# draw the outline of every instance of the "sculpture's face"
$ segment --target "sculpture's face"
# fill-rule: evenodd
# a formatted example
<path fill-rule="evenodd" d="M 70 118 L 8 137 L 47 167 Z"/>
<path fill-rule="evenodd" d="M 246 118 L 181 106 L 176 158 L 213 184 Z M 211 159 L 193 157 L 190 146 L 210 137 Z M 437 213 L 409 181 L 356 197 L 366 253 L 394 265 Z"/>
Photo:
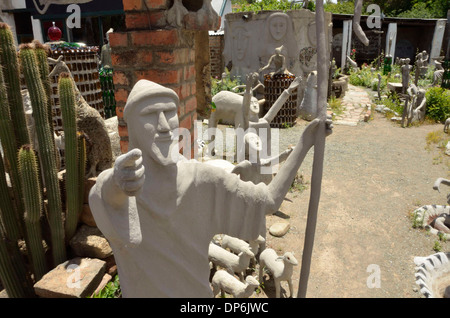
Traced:
<path fill-rule="evenodd" d="M 248 147 L 249 151 L 256 153 L 260 153 L 258 152 L 262 151 L 262 143 L 260 138 L 257 134 L 250 132 L 246 134 L 244 138 L 245 143 Z"/>
<path fill-rule="evenodd" d="M 271 19 L 269 27 L 270 28 L 270 32 L 272 36 L 276 41 L 281 40 L 284 36 L 287 30 L 287 23 L 285 18 L 280 16 Z"/>
<path fill-rule="evenodd" d="M 247 49 L 248 43 L 249 43 L 248 38 L 249 36 L 247 32 L 244 28 L 240 27 L 238 28 L 237 28 L 235 33 L 233 36 L 233 46 L 236 53 L 236 56 L 238 60 L 243 60 L 245 57 Z"/>
<path fill-rule="evenodd" d="M 177 112 L 177 106 L 173 99 L 169 97 L 154 97 L 140 102 L 139 108 L 135 113 L 139 118 L 129 120 L 129 132 L 130 138 L 133 138 L 133 145 L 142 150 L 143 154 L 148 156 L 161 165 L 166 166 L 176 164 L 178 151 L 178 138 L 176 138 L 174 132 L 179 126 L 179 122 Z"/>

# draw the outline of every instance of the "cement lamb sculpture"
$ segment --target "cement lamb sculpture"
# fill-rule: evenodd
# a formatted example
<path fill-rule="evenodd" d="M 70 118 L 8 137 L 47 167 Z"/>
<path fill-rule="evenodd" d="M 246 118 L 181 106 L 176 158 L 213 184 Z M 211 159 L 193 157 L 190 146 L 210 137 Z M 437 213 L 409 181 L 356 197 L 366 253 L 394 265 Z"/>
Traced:
<path fill-rule="evenodd" d="M 253 240 L 249 242 L 247 242 L 238 238 L 232 237 L 228 235 L 224 235 L 221 244 L 222 248 L 229 249 L 233 252 L 237 254 L 238 254 L 243 251 L 242 247 L 250 248 L 251 251 L 256 255 L 258 254 L 260 247 L 265 241 L 264 237 L 260 236 L 255 240 Z"/>
<path fill-rule="evenodd" d="M 76 113 L 77 119 L 77 130 L 84 132 L 88 139 L 86 153 L 88 170 L 86 174 L 86 178 L 96 177 L 97 173 L 112 167 L 113 163 L 113 158 L 111 142 L 108 131 L 103 118 L 97 110 L 89 105 L 83 97 L 77 87 L 75 86 Z M 72 77 L 70 70 L 63 60 L 63 56 L 61 56 L 56 60 L 48 57 L 49 64 L 54 65 L 53 69 L 49 75 L 50 78 L 58 76 L 62 73 L 68 73 Z"/>
<path fill-rule="evenodd" d="M 265 266 L 272 276 L 274 280 L 276 291 L 276 298 L 280 298 L 281 281 L 287 281 L 289 288 L 291 298 L 293 295 L 292 277 L 293 271 L 293 266 L 298 265 L 298 262 L 292 253 L 287 252 L 282 256 L 278 256 L 276 252 L 270 248 L 266 248 L 261 254 L 259 258 L 259 281 L 262 282 L 263 280 L 263 269 Z"/>
<path fill-rule="evenodd" d="M 248 298 L 254 293 L 255 289 L 259 287 L 259 283 L 254 277 L 250 275 L 246 277 L 245 282 L 241 282 L 234 276 L 230 274 L 224 270 L 218 270 L 214 275 L 211 282 L 214 298 L 220 293 L 223 298 L 225 296 L 225 292 L 232 295 L 235 298 Z"/>
<path fill-rule="evenodd" d="M 254 256 L 253 252 L 251 251 L 249 247 L 242 247 L 242 251 L 237 255 L 234 254 L 215 244 L 211 242 L 209 246 L 208 255 L 209 260 L 216 266 L 219 266 L 227 270 L 228 273 L 232 274 L 237 273 L 241 280 L 244 281 L 244 274 L 243 274 L 248 267 L 250 263 L 250 261 Z"/>

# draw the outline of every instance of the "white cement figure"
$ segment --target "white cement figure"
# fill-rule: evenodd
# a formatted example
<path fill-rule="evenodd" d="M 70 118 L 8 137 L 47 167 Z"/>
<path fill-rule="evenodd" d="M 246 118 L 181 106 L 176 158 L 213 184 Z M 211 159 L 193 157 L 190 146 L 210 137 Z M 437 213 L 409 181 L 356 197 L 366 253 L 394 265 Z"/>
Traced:
<path fill-rule="evenodd" d="M 300 85 L 302 81 L 302 77 L 298 76 L 294 80 L 289 87 L 282 92 L 275 102 L 263 117 L 264 118 L 259 118 L 256 113 L 252 111 L 251 104 L 248 102 L 251 100 L 252 92 L 248 84 L 244 96 L 244 104 L 242 108 L 244 112 L 244 127 L 245 129 L 249 128 L 254 129 L 257 135 L 261 137 L 262 144 L 262 148 L 267 150 L 266 156 L 261 157 L 266 159 L 271 156 L 271 130 L 270 125 L 277 115 L 280 110 L 288 99 Z M 263 136 L 267 136 L 264 139 Z"/>
<path fill-rule="evenodd" d="M 299 116 L 306 120 L 310 121 L 317 117 L 317 72 L 313 71 L 308 75 L 306 83 L 305 93 L 301 103 L 300 104 L 297 112 Z"/>
<path fill-rule="evenodd" d="M 444 133 L 449 133 L 450 122 L 450 118 L 447 118 L 444 124 L 444 128 L 443 129 Z"/>
<path fill-rule="evenodd" d="M 287 69 L 286 58 L 282 53 L 283 46 L 276 48 L 274 53 L 270 58 L 267 64 L 263 67 L 258 70 L 258 74 L 270 68 L 274 69 L 273 70 L 270 74 L 271 76 L 278 75 L 286 74 L 293 75 Z"/>
<path fill-rule="evenodd" d="M 269 185 L 244 182 L 236 175 L 215 167 L 192 160 L 186 160 L 179 152 L 179 141 L 173 137 L 179 125 L 177 110 L 180 100 L 174 91 L 147 80 L 139 80 L 131 91 L 124 112 L 124 120 L 128 123 L 129 141 L 129 152 L 117 158 L 114 167 L 101 173 L 89 196 L 89 203 L 97 225 L 110 243 L 117 263 L 123 297 L 213 297 L 209 282 L 210 268 L 208 258 L 209 243 L 215 234 L 222 233 L 248 240 L 255 240 L 265 228 L 265 216 L 277 211 L 306 155 L 314 143 L 316 133 L 331 134 L 331 122 L 315 120 L 306 127 L 297 145 Z"/>
<path fill-rule="evenodd" d="M 240 162 L 234 166 L 231 172 L 232 173 L 239 175 L 240 179 L 244 181 L 249 181 L 255 184 L 262 183 L 269 184 L 273 178 L 273 167 L 286 160 L 294 148 L 293 147 L 289 148 L 275 156 L 267 158 L 261 158 L 262 146 L 261 138 L 255 133 L 249 132 L 244 137 L 246 160 Z"/>
<path fill-rule="evenodd" d="M 264 94 L 264 85 L 259 79 L 259 74 L 258 72 L 254 72 L 247 75 L 250 76 L 250 80 L 252 81 L 251 86 L 252 91 L 255 97 L 263 96 Z M 240 89 L 246 88 L 247 85 L 239 85 L 233 88 L 233 92 L 235 92 Z M 244 93 L 240 93 L 241 96 Z"/>
<path fill-rule="evenodd" d="M 102 47 L 100 61 L 101 65 L 105 68 L 112 68 L 111 48 L 109 42 L 110 42 L 109 38 L 110 34 L 114 32 L 114 31 L 112 28 L 107 31 L 106 36 L 107 40 L 107 44 L 103 45 Z"/>
<path fill-rule="evenodd" d="M 244 281 L 244 273 L 249 266 L 251 259 L 255 257 L 254 253 L 250 249 L 248 246 L 241 246 L 241 252 L 237 255 L 228 251 L 221 247 L 211 242 L 209 246 L 208 253 L 208 258 L 211 263 L 215 266 L 219 266 L 225 270 L 232 275 L 237 274 L 242 282 Z"/>
<path fill-rule="evenodd" d="M 410 79 L 410 73 L 412 69 L 412 67 L 410 64 L 409 66 L 410 60 L 409 58 L 404 58 L 406 59 L 401 59 L 401 64 L 402 64 L 401 68 L 402 76 L 402 93 L 405 94 L 408 88 Z"/>
<path fill-rule="evenodd" d="M 259 261 L 260 265 L 259 270 L 259 281 L 263 283 L 263 269 L 265 266 L 272 276 L 274 280 L 276 291 L 276 298 L 280 298 L 281 281 L 287 281 L 289 288 L 291 298 L 293 295 L 292 277 L 293 271 L 293 266 L 298 265 L 298 262 L 292 253 L 287 252 L 282 256 L 279 257 L 273 249 L 268 248 L 263 251 L 260 256 Z"/>
<path fill-rule="evenodd" d="M 238 254 L 242 251 L 242 247 L 248 247 L 252 251 L 255 256 L 258 254 L 260 247 L 265 241 L 265 240 L 261 235 L 255 240 L 253 240 L 249 242 L 247 242 L 238 238 L 232 237 L 228 235 L 224 235 L 221 241 L 221 246 L 225 249 L 230 249 L 233 253 Z"/>
<path fill-rule="evenodd" d="M 249 275 L 245 278 L 245 283 L 241 282 L 232 275 L 227 272 L 223 270 L 218 270 L 214 275 L 211 282 L 214 297 L 216 297 L 220 292 L 222 297 L 225 297 L 225 292 L 232 295 L 235 298 L 248 298 L 254 293 L 255 289 L 259 287 L 259 282 L 253 277 Z"/>
<path fill-rule="evenodd" d="M 183 0 L 174 0 L 172 7 L 166 12 L 166 17 L 167 21 L 171 26 L 179 28 L 183 26 L 183 22 L 184 16 L 188 14 L 188 10 L 183 6 L 182 1 Z"/>
<path fill-rule="evenodd" d="M 358 64 L 347 55 L 347 60 L 352 68 L 355 72 L 359 70 L 358 65 Z"/>
<path fill-rule="evenodd" d="M 362 28 L 360 24 L 361 17 L 363 4 L 363 0 L 356 0 L 355 3 L 355 7 L 353 21 L 352 26 L 353 24 L 353 29 L 359 40 L 366 46 L 368 46 L 370 42 Z"/>

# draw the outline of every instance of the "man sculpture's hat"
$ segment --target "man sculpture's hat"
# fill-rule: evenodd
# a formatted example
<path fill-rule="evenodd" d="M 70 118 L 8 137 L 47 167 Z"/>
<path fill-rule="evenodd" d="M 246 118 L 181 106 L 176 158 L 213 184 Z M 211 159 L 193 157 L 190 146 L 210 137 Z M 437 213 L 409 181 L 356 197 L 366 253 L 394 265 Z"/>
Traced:
<path fill-rule="evenodd" d="M 175 102 L 178 107 L 179 103 L 179 98 L 177 94 L 173 90 L 148 80 L 139 80 L 134 86 L 128 97 L 126 104 L 124 108 L 124 112 L 123 116 L 125 121 L 127 121 L 127 117 L 130 113 L 141 100 L 157 97 L 163 97 L 161 96 L 172 98 Z"/>

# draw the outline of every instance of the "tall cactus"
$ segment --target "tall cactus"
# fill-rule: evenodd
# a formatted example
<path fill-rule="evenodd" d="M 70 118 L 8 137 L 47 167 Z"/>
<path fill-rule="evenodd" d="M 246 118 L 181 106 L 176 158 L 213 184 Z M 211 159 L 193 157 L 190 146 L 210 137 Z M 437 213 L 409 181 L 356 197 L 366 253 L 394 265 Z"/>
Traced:
<path fill-rule="evenodd" d="M 77 144 L 78 146 L 78 170 L 80 183 L 79 184 L 79 205 L 80 203 L 79 211 L 82 211 L 83 207 L 84 199 L 85 186 L 86 164 L 86 135 L 82 132 L 77 132 L 77 136 L 78 140 Z"/>
<path fill-rule="evenodd" d="M 0 171 L 1 177 L 4 177 L 5 172 L 9 172 L 10 179 L 15 198 L 15 206 L 8 201 L 4 201 L 5 198 L 2 199 L 2 209 L 5 214 L 8 238 L 17 241 L 23 233 L 22 225 L 22 218 L 23 206 L 22 195 L 16 157 L 17 153 L 16 142 L 14 133 L 13 124 L 10 118 L 10 113 L 6 88 L 4 80 L 2 67 L 0 65 L 0 139 L 5 157 L 5 168 L 2 161 L 2 169 L 6 171 Z M 9 192 L 1 188 L 2 196 L 7 196 Z"/>
<path fill-rule="evenodd" d="M 35 295 L 31 279 L 27 274 L 24 263 L 17 245 L 6 238 L 5 231 L 0 222 L 0 279 L 6 290 L 9 298 L 16 298 L 35 297 Z"/>
<path fill-rule="evenodd" d="M 49 129 L 47 109 L 47 103 L 45 91 L 37 65 L 37 60 L 32 46 L 28 44 L 21 44 L 19 53 L 20 61 L 22 66 L 26 84 L 28 88 L 32 105 L 36 131 L 38 139 L 40 156 L 44 183 L 47 190 L 48 210 L 48 219 L 50 227 L 54 267 L 66 260 L 66 251 L 64 237 L 64 229 L 62 217 L 62 209 L 61 196 L 57 174 L 57 166 L 55 158 L 55 146 Z"/>
<path fill-rule="evenodd" d="M 5 23 L 0 23 L 0 59 L 4 69 L 4 76 L 6 85 L 8 88 L 8 99 L 11 112 L 11 117 L 14 124 L 13 126 L 17 142 L 17 151 L 22 145 L 31 143 L 27 128 L 21 92 L 19 70 L 19 66 L 16 47 L 14 42 L 13 35 L 9 26 Z"/>
<path fill-rule="evenodd" d="M 45 253 L 42 242 L 42 232 L 40 222 L 42 207 L 42 201 L 38 174 L 38 170 L 36 157 L 30 145 L 23 145 L 18 154 L 19 168 L 23 189 L 25 208 L 25 215 L 24 217 L 28 240 L 27 241 L 27 250 L 31 257 L 30 257 L 32 264 L 34 275 L 36 281 L 40 280 L 48 270 L 45 257 Z"/>
<path fill-rule="evenodd" d="M 0 280 L 4 286 L 10 298 L 15 298 L 34 297 L 31 278 L 28 274 L 26 269 L 25 262 L 21 255 L 17 244 L 18 240 L 17 233 L 12 232 L 16 228 L 14 224 L 16 221 L 14 215 L 11 215 L 14 211 L 7 185 L 2 157 L 0 153 L 0 198 L 1 202 L 0 217 Z"/>
<path fill-rule="evenodd" d="M 66 191 L 66 218 L 65 222 L 66 240 L 69 241 L 75 233 L 78 222 L 80 210 L 78 187 L 81 180 L 79 180 L 78 165 L 77 127 L 76 122 L 76 110 L 74 84 L 72 79 L 68 73 L 61 73 L 59 77 L 58 86 L 59 97 L 61 110 L 65 141 L 66 179 L 65 177 Z"/>
<path fill-rule="evenodd" d="M 50 50 L 48 46 L 41 43 L 37 40 L 33 40 L 33 44 L 35 48 L 35 52 L 37 59 L 42 82 L 43 83 L 47 98 L 47 110 L 49 126 L 53 137 L 53 106 L 52 108 L 53 103 L 51 98 L 52 92 L 51 84 L 49 76 L 49 66 L 47 58 L 48 58 L 48 51 Z"/>

